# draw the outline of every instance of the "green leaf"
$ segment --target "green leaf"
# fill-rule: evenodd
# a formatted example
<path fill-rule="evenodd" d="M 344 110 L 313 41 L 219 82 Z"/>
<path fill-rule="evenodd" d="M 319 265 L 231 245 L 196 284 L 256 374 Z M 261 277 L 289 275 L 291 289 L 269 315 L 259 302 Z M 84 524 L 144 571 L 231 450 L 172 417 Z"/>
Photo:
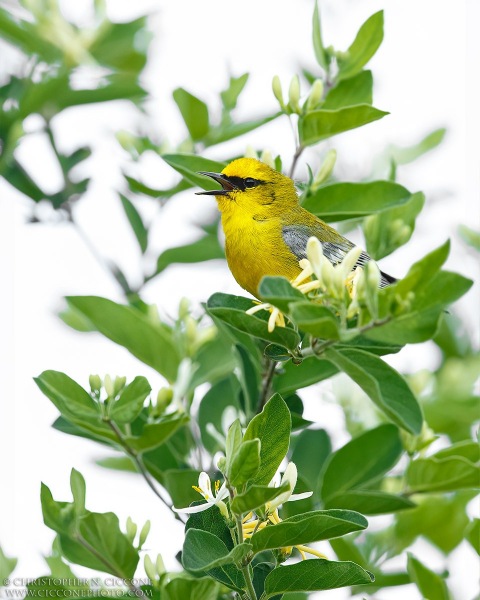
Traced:
<path fill-rule="evenodd" d="M 236 366 L 235 356 L 232 351 L 232 346 L 230 341 L 223 331 L 218 330 L 213 338 L 203 343 L 193 356 L 193 363 L 197 366 L 191 378 L 188 390 L 190 392 L 194 391 L 197 387 L 203 383 L 208 382 L 212 384 L 232 373 Z"/>
<path fill-rule="evenodd" d="M 403 450 L 398 430 L 394 425 L 386 424 L 366 432 L 350 441 L 328 458 L 325 465 L 321 494 L 324 502 L 328 502 L 336 496 L 357 488 L 361 488 L 381 479 L 396 463 L 400 457 Z"/>
<path fill-rule="evenodd" d="M 415 225 L 415 220 L 420 213 L 425 203 L 425 198 L 424 194 L 419 192 L 412 195 L 405 204 L 384 210 L 378 214 L 368 216 L 363 223 L 363 228 L 367 244 L 366 247 L 367 251 L 371 257 L 377 260 L 390 254 L 398 248 L 408 242 L 413 232 Z"/>
<path fill-rule="evenodd" d="M 309 489 L 313 491 L 315 495 L 318 491 L 320 479 L 320 474 L 324 464 L 331 452 L 331 441 L 326 431 L 322 429 L 314 430 L 309 429 L 301 432 L 297 438 L 295 444 L 291 459 L 297 467 L 299 473 L 305 480 Z"/>
<path fill-rule="evenodd" d="M 406 478 L 412 493 L 450 491 L 472 488 L 480 488 L 480 465 L 477 465 L 462 457 L 451 456 L 446 458 L 441 459 L 433 457 L 422 459 L 418 459 L 411 462 L 406 472 Z"/>
<path fill-rule="evenodd" d="M 229 308 L 233 304 L 238 305 L 237 301 L 238 297 L 217 293 L 209 298 L 207 305 L 209 313 L 228 324 L 235 329 L 266 341 L 277 344 L 289 349 L 295 349 L 298 345 L 300 341 L 300 337 L 296 331 L 287 327 L 277 327 L 271 332 L 268 331 L 268 316 L 264 319 L 260 318 L 257 313 L 253 315 L 246 314 L 245 310 L 240 310 L 237 308 Z M 254 305 L 250 300 L 245 304 L 250 308 Z"/>
<path fill-rule="evenodd" d="M 374 181 L 366 183 L 335 183 L 320 188 L 306 198 L 302 205 L 307 210 L 329 222 L 363 217 L 380 212 L 393 207 L 407 204 L 412 196 L 408 190 L 399 184 L 388 181 Z"/>
<path fill-rule="evenodd" d="M 384 22 L 383 11 L 379 11 L 367 19 L 360 28 L 355 39 L 346 52 L 346 57 L 339 56 L 337 59 L 339 70 L 338 79 L 344 79 L 351 77 L 357 73 L 366 65 L 376 52 L 383 40 L 383 26 Z"/>
<path fill-rule="evenodd" d="M 190 264 L 217 259 L 225 259 L 224 251 L 220 244 L 216 234 L 209 234 L 196 241 L 185 245 L 167 249 L 160 254 L 157 260 L 156 269 L 154 275 L 161 273 L 172 264 Z"/>
<path fill-rule="evenodd" d="M 416 508 L 396 514 L 396 521 L 392 535 L 394 543 L 394 549 L 396 554 L 407 548 L 420 536 L 424 537 L 441 550 L 444 554 L 448 554 L 458 546 L 464 538 L 464 533 L 469 523 L 469 519 L 466 513 L 466 505 L 478 494 L 474 491 L 465 491 L 447 495 L 437 495 L 431 494 L 424 496 L 417 496 L 418 504 Z"/>
<path fill-rule="evenodd" d="M 0 546 L 0 589 L 4 584 L 4 579 L 8 578 L 15 568 L 17 563 L 17 559 L 7 557 Z"/>
<path fill-rule="evenodd" d="M 329 65 L 329 59 L 323 44 L 323 41 L 321 31 L 321 26 L 320 15 L 318 7 L 318 2 L 316 0 L 315 5 L 312 22 L 312 38 L 314 51 L 316 59 L 319 65 L 327 72 Z"/>
<path fill-rule="evenodd" d="M 423 597 L 428 598 L 428 600 L 450 600 L 450 595 L 445 582 L 442 577 L 441 577 L 429 569 L 410 553 L 408 553 L 407 569 L 412 579 L 416 584 Z"/>
<path fill-rule="evenodd" d="M 379 491 L 369 490 L 350 490 L 345 492 L 335 495 L 325 502 L 325 509 L 338 508 L 356 511 L 368 515 L 374 515 L 385 514 L 407 509 L 414 507 L 416 504 L 407 498 Z"/>
<path fill-rule="evenodd" d="M 218 184 L 208 177 L 197 174 L 200 171 L 221 172 L 225 167 L 227 163 L 225 162 L 222 163 L 208 159 L 202 157 L 194 154 L 186 154 L 164 154 L 160 157 L 170 166 L 183 176 L 187 182 L 194 186 L 200 187 L 206 190 L 218 189 Z"/>
<path fill-rule="evenodd" d="M 47 370 L 42 373 L 34 380 L 40 389 L 52 402 L 61 413 L 68 419 L 72 419 L 77 421 L 83 417 L 92 418 L 98 418 L 100 414 L 100 408 L 85 390 L 77 383 L 67 375 L 59 371 Z"/>
<path fill-rule="evenodd" d="M 324 306 L 317 305 L 307 301 L 303 301 L 291 305 L 290 316 L 300 330 L 310 334 L 317 338 L 324 339 L 338 340 L 340 336 L 339 325 L 339 321 L 331 310 Z"/>
<path fill-rule="evenodd" d="M 423 420 L 421 410 L 415 397 L 403 377 L 395 370 L 378 357 L 362 350 L 352 349 L 335 350 L 330 348 L 325 351 L 325 356 L 329 360 L 356 382 L 378 407 L 395 423 L 411 433 L 418 435 L 421 431 Z"/>
<path fill-rule="evenodd" d="M 258 473 L 260 466 L 261 444 L 259 439 L 252 439 L 254 440 L 245 441 L 240 445 L 233 458 L 230 469 L 230 482 L 234 487 L 238 487 L 246 483 Z"/>
<path fill-rule="evenodd" d="M 270 525 L 256 532 L 250 539 L 255 553 L 265 550 L 305 544 L 346 535 L 348 533 L 365 529 L 368 524 L 366 519 L 358 513 L 352 511 L 336 510 L 329 510 L 325 511 L 315 511 L 290 517 L 275 525 Z"/>
<path fill-rule="evenodd" d="M 177 576 L 167 583 L 163 589 L 165 596 L 165 600 L 217 600 L 218 596 L 218 584 L 210 578 L 188 579 L 182 576 Z"/>
<path fill-rule="evenodd" d="M 375 108 L 367 104 L 361 104 L 354 106 L 341 108 L 334 110 L 321 109 L 309 112 L 299 118 L 298 129 L 301 146 L 310 146 L 340 133 L 354 129 L 380 119 L 390 113 Z"/>
<path fill-rule="evenodd" d="M 228 141 L 237 137 L 239 137 L 264 125 L 269 123 L 284 113 L 280 111 L 274 114 L 248 121 L 236 123 L 230 122 L 221 124 L 216 127 L 212 127 L 204 141 L 205 146 L 208 147 Z"/>
<path fill-rule="evenodd" d="M 235 455 L 240 447 L 242 443 L 243 437 L 241 424 L 238 418 L 233 421 L 228 430 L 226 438 L 225 445 L 226 468 L 227 476 L 230 476 L 230 471 L 232 462 Z"/>
<path fill-rule="evenodd" d="M 124 347 L 140 360 L 160 373 L 170 382 L 176 381 L 177 370 L 180 359 L 170 331 L 153 323 L 139 311 L 127 306 L 121 305 L 104 298 L 92 296 L 77 296 L 75 297 L 67 297 L 68 304 L 88 318 L 98 331 L 114 342 Z"/>
<path fill-rule="evenodd" d="M 118 517 L 111 513 L 90 513 L 78 521 L 77 528 L 78 532 L 71 537 L 60 533 L 60 543 L 63 554 L 67 560 L 76 564 L 111 574 L 121 578 L 131 579 L 134 575 L 139 559 L 138 552 L 120 530 Z"/>
<path fill-rule="evenodd" d="M 373 100 L 373 79 L 371 71 L 366 70 L 359 73 L 351 78 L 340 80 L 334 87 L 330 89 L 325 98 L 322 109 L 337 109 L 362 104 L 371 105 Z"/>
<path fill-rule="evenodd" d="M 480 555 L 480 519 L 474 518 L 467 528 L 465 537 L 469 542 L 476 552 Z M 1 565 L 1 559 L 0 562 Z"/>
<path fill-rule="evenodd" d="M 236 349 L 240 370 L 239 378 L 243 394 L 243 401 L 242 405 L 244 412 L 248 415 L 254 414 L 256 410 L 259 398 L 260 382 L 260 364 L 255 359 L 242 344 L 236 344 Z M 281 350 L 285 353 L 285 348 Z"/>
<path fill-rule="evenodd" d="M 158 447 L 162 444 L 181 427 L 189 422 L 189 416 L 184 413 L 173 413 L 160 418 L 158 422 L 145 424 L 140 435 L 125 436 L 125 440 L 129 446 L 139 453 Z"/>
<path fill-rule="evenodd" d="M 433 131 L 416 144 L 412 146 L 406 147 L 390 146 L 389 151 L 390 155 L 397 165 L 407 164 L 416 160 L 423 155 L 438 146 L 443 140 L 446 132 L 446 128 L 440 128 Z"/>
<path fill-rule="evenodd" d="M 261 413 L 255 416 L 250 422 L 244 434 L 244 442 L 250 440 L 259 439 L 261 443 L 260 460 L 260 467 L 259 474 L 255 477 L 254 482 L 259 485 L 268 484 L 276 472 L 288 450 L 290 440 L 291 422 L 290 412 L 285 402 L 279 394 L 275 394 L 266 404 Z"/>
<path fill-rule="evenodd" d="M 223 106 L 228 111 L 234 110 L 236 107 L 239 95 L 243 90 L 247 82 L 249 77 L 249 73 L 245 73 L 238 77 L 230 77 L 229 85 L 227 89 L 220 94 Z"/>
<path fill-rule="evenodd" d="M 307 387 L 318 382 L 329 378 L 337 373 L 338 369 L 329 361 L 313 357 L 309 357 L 301 362 L 301 364 L 297 365 L 290 362 L 286 363 L 282 368 L 282 372 L 274 378 L 273 385 L 273 389 L 284 396 L 292 393 L 299 389 Z"/>
<path fill-rule="evenodd" d="M 273 570 L 267 577 L 265 581 L 265 600 L 277 594 L 295 591 L 310 591 L 325 590 L 354 585 L 371 583 L 374 579 L 373 575 L 352 562 L 339 562 L 320 559 L 310 559 L 293 564 L 279 567 Z"/>
<path fill-rule="evenodd" d="M 442 459 L 453 457 L 462 457 L 473 463 L 480 462 L 480 443 L 470 440 L 466 440 L 454 444 L 437 452 L 433 456 L 433 458 Z"/>
<path fill-rule="evenodd" d="M 287 482 L 281 486 L 276 488 L 262 485 L 251 485 L 246 492 L 236 495 L 231 504 L 232 511 L 237 514 L 244 514 L 257 509 L 263 506 L 291 488 Z"/>
<path fill-rule="evenodd" d="M 198 141 L 206 136 L 210 128 L 208 108 L 206 104 L 198 98 L 182 88 L 176 88 L 173 93 L 173 98 L 177 105 L 181 113 L 188 130 L 193 141 Z"/>
<path fill-rule="evenodd" d="M 74 504 L 75 513 L 79 517 L 85 514 L 86 486 L 85 480 L 80 472 L 73 468 L 72 467 L 70 479 L 70 483 Z"/>
<path fill-rule="evenodd" d="M 470 228 L 465 225 L 460 225 L 458 229 L 460 235 L 464 242 L 465 242 L 470 246 L 479 252 L 480 252 L 480 233 Z"/>
<path fill-rule="evenodd" d="M 193 489 L 193 485 L 198 486 L 199 471 L 191 469 L 168 469 L 161 473 L 160 481 L 166 489 L 172 500 L 174 506 L 178 508 L 184 508 L 189 506 L 194 502 L 198 502 L 200 497 L 197 491 Z"/>
<path fill-rule="evenodd" d="M 111 407 L 110 414 L 110 418 L 117 423 L 131 423 L 141 412 L 145 400 L 151 392 L 151 387 L 146 378 L 138 375 L 134 380 L 123 389 L 119 398 Z"/>
<path fill-rule="evenodd" d="M 248 541 L 238 545 L 229 551 L 228 549 L 218 537 L 206 531 L 191 528 L 187 531 L 182 552 L 182 564 L 188 571 L 197 572 L 207 572 L 212 569 L 227 564 L 231 564 L 239 562 L 252 552 L 252 546 Z"/>
<path fill-rule="evenodd" d="M 145 253 L 148 243 L 148 231 L 139 213 L 134 205 L 127 197 L 120 193 L 120 197 L 123 208 L 131 227 L 139 244 L 142 253 Z"/>
<path fill-rule="evenodd" d="M 271 304 L 281 310 L 282 312 L 287 313 L 291 302 L 300 301 L 304 301 L 305 297 L 302 293 L 291 285 L 287 278 L 283 277 L 266 276 L 262 278 L 259 287 L 259 293 L 261 300 Z"/>

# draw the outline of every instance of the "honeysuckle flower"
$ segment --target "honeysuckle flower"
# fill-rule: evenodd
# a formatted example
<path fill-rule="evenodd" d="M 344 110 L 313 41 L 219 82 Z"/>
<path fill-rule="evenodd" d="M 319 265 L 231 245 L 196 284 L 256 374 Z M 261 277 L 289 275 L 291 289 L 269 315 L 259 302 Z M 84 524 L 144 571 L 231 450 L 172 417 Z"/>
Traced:
<path fill-rule="evenodd" d="M 261 310 L 266 310 L 271 313 L 268 322 L 268 330 L 271 334 L 277 325 L 285 328 L 285 321 L 283 313 L 277 308 L 273 306 L 268 303 L 259 303 L 247 310 L 246 313 L 252 315 Z"/>
<path fill-rule="evenodd" d="M 279 506 L 289 501 L 294 501 L 304 499 L 312 496 L 313 492 L 308 492 L 297 494 L 293 494 L 293 491 L 296 485 L 298 476 L 296 465 L 292 462 L 289 462 L 281 478 L 279 487 L 285 483 L 289 483 L 289 490 L 282 493 L 271 501 L 266 504 L 266 509 L 268 514 L 271 514 L 275 512 Z"/>
<path fill-rule="evenodd" d="M 180 508 L 172 507 L 172 510 L 178 513 L 193 514 L 207 510 L 213 506 L 218 506 L 221 512 L 224 516 L 228 516 L 228 512 L 226 506 L 222 500 L 228 496 L 228 492 L 225 481 L 220 487 L 220 482 L 216 481 L 214 485 L 214 490 L 212 490 L 211 480 L 207 473 L 202 471 L 199 476 L 198 486 L 192 486 L 198 493 L 202 495 L 206 502 L 205 504 Z"/>

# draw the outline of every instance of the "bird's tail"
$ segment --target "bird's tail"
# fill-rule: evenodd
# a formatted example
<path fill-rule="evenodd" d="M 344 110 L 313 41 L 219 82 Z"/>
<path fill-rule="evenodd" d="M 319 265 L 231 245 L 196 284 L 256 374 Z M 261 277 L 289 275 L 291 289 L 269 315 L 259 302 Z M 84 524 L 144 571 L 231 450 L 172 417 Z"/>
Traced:
<path fill-rule="evenodd" d="M 394 283 L 398 280 L 397 279 L 381 271 L 380 272 L 381 276 L 380 285 L 381 288 L 385 287 Z"/>

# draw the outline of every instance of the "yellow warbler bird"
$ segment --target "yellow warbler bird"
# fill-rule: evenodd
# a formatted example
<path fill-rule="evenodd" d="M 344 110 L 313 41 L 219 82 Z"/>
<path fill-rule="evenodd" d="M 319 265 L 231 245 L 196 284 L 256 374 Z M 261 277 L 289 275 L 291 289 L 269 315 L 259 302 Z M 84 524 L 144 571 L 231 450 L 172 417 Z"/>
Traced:
<path fill-rule="evenodd" d="M 292 179 L 273 169 L 261 161 L 250 158 L 240 158 L 228 164 L 221 173 L 201 172 L 201 174 L 211 177 L 221 185 L 223 189 L 196 193 L 200 195 L 215 195 L 219 207 L 226 244 L 225 248 L 228 265 L 237 282 L 250 293 L 257 297 L 259 283 L 264 276 L 283 276 L 292 281 L 301 271 L 299 261 L 306 257 L 307 240 L 313 235 L 321 242 L 323 253 L 335 266 L 355 245 L 324 222 L 301 207 Z M 380 287 L 385 286 L 397 280 L 381 271 Z M 372 259 L 363 251 L 357 262 L 358 267 Z"/>

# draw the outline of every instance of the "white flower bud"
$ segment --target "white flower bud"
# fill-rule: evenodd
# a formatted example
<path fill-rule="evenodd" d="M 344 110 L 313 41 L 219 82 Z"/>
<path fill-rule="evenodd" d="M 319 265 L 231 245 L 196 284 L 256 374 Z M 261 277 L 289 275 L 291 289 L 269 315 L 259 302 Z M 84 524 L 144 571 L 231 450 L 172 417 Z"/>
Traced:
<path fill-rule="evenodd" d="M 104 379 L 104 387 L 108 397 L 113 397 L 115 393 L 114 385 L 111 376 L 107 374 Z"/>
<path fill-rule="evenodd" d="M 155 566 L 149 556 L 150 555 L 145 555 L 144 560 L 144 566 L 145 572 L 147 576 L 150 580 L 152 582 L 156 582 L 157 580 L 157 574 Z"/>
<path fill-rule="evenodd" d="M 181 299 L 179 306 L 178 315 L 179 313 L 179 319 L 183 320 L 190 312 L 190 301 L 189 299 L 185 297 Z"/>
<path fill-rule="evenodd" d="M 244 155 L 245 158 L 251 158 L 258 159 L 258 155 L 257 152 L 252 145 L 247 145 Z"/>
<path fill-rule="evenodd" d="M 275 162 L 272 154 L 270 150 L 264 149 L 260 157 L 260 160 L 272 168 L 275 169 Z"/>
<path fill-rule="evenodd" d="M 312 191 L 317 190 L 330 176 L 334 168 L 336 162 L 337 154 L 336 149 L 332 149 L 328 151 L 328 152 L 318 172 L 315 177 L 311 187 Z"/>
<path fill-rule="evenodd" d="M 126 382 L 126 378 L 125 376 L 121 377 L 116 376 L 114 383 L 114 394 L 117 395 L 125 386 Z"/>
<path fill-rule="evenodd" d="M 126 536 L 131 543 L 133 543 L 135 537 L 137 532 L 137 526 L 132 520 L 129 516 L 127 519 L 126 526 Z"/>
<path fill-rule="evenodd" d="M 160 576 L 167 572 L 166 571 L 166 570 L 163 559 L 160 553 L 159 555 L 158 553 L 155 565 L 157 573 Z"/>
<path fill-rule="evenodd" d="M 141 548 L 145 542 L 147 538 L 150 531 L 151 525 L 151 524 L 150 520 L 147 520 L 141 530 L 139 536 L 139 547 Z"/>
<path fill-rule="evenodd" d="M 279 103 L 281 108 L 284 109 L 285 105 L 283 97 L 283 92 L 280 80 L 277 74 L 273 78 L 272 83 L 272 87 L 273 93 L 275 97 Z"/>
<path fill-rule="evenodd" d="M 102 381 L 99 375 L 90 375 L 89 378 L 89 384 L 92 391 L 93 392 L 99 392 L 102 386 Z"/>
<path fill-rule="evenodd" d="M 298 75 L 294 75 L 291 80 L 289 88 L 289 106 L 292 111 L 297 114 L 301 114 L 301 110 L 299 102 L 300 98 L 300 83 Z"/>
<path fill-rule="evenodd" d="M 373 261 L 369 261 L 366 266 L 367 266 L 367 284 L 369 288 L 373 291 L 377 291 L 380 285 L 381 277 L 380 271 L 377 264 Z"/>
<path fill-rule="evenodd" d="M 322 80 L 316 79 L 312 86 L 310 93 L 306 102 L 305 109 L 306 107 L 307 112 L 315 110 L 318 106 L 322 99 L 323 95 L 324 86 Z"/>
<path fill-rule="evenodd" d="M 312 236 L 307 241 L 306 253 L 312 269 L 318 279 L 321 279 L 321 273 L 322 265 L 325 260 L 321 243 L 316 237 Z"/>

